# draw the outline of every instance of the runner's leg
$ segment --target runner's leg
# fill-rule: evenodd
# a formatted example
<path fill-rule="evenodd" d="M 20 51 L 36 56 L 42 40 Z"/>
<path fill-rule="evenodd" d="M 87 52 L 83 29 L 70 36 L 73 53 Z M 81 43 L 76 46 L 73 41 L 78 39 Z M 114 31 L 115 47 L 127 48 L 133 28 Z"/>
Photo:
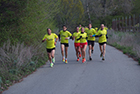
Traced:
<path fill-rule="evenodd" d="M 75 47 L 76 55 L 78 59 L 78 47 Z"/>
<path fill-rule="evenodd" d="M 68 63 L 67 59 L 68 51 L 68 47 L 65 46 L 65 63 Z"/>
<path fill-rule="evenodd" d="M 103 52 L 102 45 L 99 44 L 100 51 L 101 53 L 100 57 L 102 57 Z"/>
<path fill-rule="evenodd" d="M 85 58 L 87 45 L 85 45 L 83 49 L 83 54 L 84 52 L 83 57 Z"/>
<path fill-rule="evenodd" d="M 92 45 L 89 45 L 89 52 L 88 50 L 89 54 L 89 60 L 92 60 L 91 55 L 91 53 Z"/>
<path fill-rule="evenodd" d="M 51 57 L 51 53 L 47 52 L 50 63 L 52 63 Z"/>
<path fill-rule="evenodd" d="M 65 58 L 67 58 L 68 52 L 68 47 L 65 47 Z"/>
<path fill-rule="evenodd" d="M 54 51 L 53 49 L 51 53 L 52 61 L 54 64 L 55 62 L 55 55 L 54 57 L 55 53 L 55 48 Z"/>
<path fill-rule="evenodd" d="M 55 50 L 52 50 L 51 55 L 52 58 L 54 58 L 55 52 Z"/>
<path fill-rule="evenodd" d="M 103 47 L 103 59 L 105 57 L 106 49 L 106 44 L 104 44 Z"/>
<path fill-rule="evenodd" d="M 61 52 L 63 58 L 64 56 L 64 46 L 65 45 L 61 44 Z"/>

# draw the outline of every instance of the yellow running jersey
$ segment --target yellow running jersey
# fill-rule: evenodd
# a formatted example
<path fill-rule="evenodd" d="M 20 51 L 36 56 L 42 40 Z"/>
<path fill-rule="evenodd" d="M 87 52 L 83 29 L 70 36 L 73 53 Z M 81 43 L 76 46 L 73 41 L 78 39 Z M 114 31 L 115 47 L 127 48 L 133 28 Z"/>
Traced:
<path fill-rule="evenodd" d="M 81 28 L 83 27 L 79 27 L 79 31 L 81 34 Z"/>
<path fill-rule="evenodd" d="M 101 35 L 102 34 L 101 38 L 100 36 L 98 42 L 100 43 L 107 42 L 106 36 L 107 34 L 107 30 L 105 29 L 101 30 L 101 29 L 95 34 L 97 35 Z"/>
<path fill-rule="evenodd" d="M 84 43 L 88 41 L 86 40 L 87 36 L 87 33 L 83 32 L 85 33 L 80 33 L 78 37 L 79 39 L 81 35 L 83 37 L 80 39 L 80 43 Z"/>
<path fill-rule="evenodd" d="M 86 33 L 88 32 L 86 31 L 90 30 L 86 27 L 87 28 L 84 28 Z"/>
<path fill-rule="evenodd" d="M 68 43 L 68 39 L 66 39 L 64 38 L 70 37 L 73 35 L 68 31 L 64 31 L 62 30 L 58 33 L 60 34 L 61 42 L 62 43 Z"/>
<path fill-rule="evenodd" d="M 59 38 L 58 37 L 55 33 L 51 33 L 51 35 L 46 34 L 43 39 L 43 40 L 46 39 L 46 44 L 47 42 L 46 47 L 48 49 L 56 48 L 55 47 L 55 38 Z"/>
<path fill-rule="evenodd" d="M 80 33 L 81 32 L 76 33 L 78 32 L 74 32 L 73 35 L 74 38 L 75 36 L 75 43 L 80 43 L 80 40 L 77 40 Z"/>
<path fill-rule="evenodd" d="M 88 29 L 86 33 L 87 33 L 88 37 L 88 39 L 86 40 L 95 41 L 95 37 L 90 37 L 90 35 L 92 35 L 96 34 L 96 30 L 92 28 L 90 29 Z"/>
<path fill-rule="evenodd" d="M 95 30 L 97 31 L 98 29 L 96 26 Z"/>

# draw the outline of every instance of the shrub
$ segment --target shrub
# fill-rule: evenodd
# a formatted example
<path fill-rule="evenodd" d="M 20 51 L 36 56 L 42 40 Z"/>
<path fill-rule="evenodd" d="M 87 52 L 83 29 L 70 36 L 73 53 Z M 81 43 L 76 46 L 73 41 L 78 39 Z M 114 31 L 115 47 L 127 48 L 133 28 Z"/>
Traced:
<path fill-rule="evenodd" d="M 109 36 L 108 43 L 114 46 L 118 49 L 122 50 L 124 54 L 127 54 L 133 57 L 138 60 L 139 57 L 140 59 L 140 48 L 139 50 L 140 46 L 140 36 L 139 38 L 140 33 L 138 32 L 116 32 L 113 30 L 109 30 L 108 33 Z"/>
<path fill-rule="evenodd" d="M 47 59 L 46 57 L 47 55 L 43 52 L 47 52 L 41 49 L 42 45 L 38 46 L 25 46 L 24 43 L 17 43 L 16 45 L 12 45 L 10 41 L 6 41 L 8 42 L 4 43 L 3 47 L 0 48 L 0 78 L 1 76 L 0 81 L 0 85 L 2 85 L 2 87 L 6 89 L 7 87 L 8 86 L 12 84 L 13 83 L 18 82 L 21 78 L 22 80 L 22 77 L 27 75 L 33 72 L 37 68 L 46 63 L 44 61 L 48 60 Z"/>

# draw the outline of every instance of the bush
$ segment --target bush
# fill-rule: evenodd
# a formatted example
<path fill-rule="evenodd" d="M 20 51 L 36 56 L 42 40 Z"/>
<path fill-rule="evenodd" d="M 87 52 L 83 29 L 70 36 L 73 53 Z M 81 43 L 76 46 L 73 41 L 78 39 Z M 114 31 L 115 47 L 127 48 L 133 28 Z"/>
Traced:
<path fill-rule="evenodd" d="M 108 32 L 109 38 L 108 42 L 111 46 L 112 45 L 118 49 L 122 50 L 124 54 L 127 54 L 132 57 L 136 59 L 137 61 L 138 59 L 139 57 L 140 59 L 140 48 L 139 50 L 140 44 L 140 36 L 139 38 L 140 33 L 138 32 L 132 32 L 134 33 L 130 32 L 116 32 L 112 30 L 109 30 Z"/>
<path fill-rule="evenodd" d="M 0 48 L 0 78 L 1 76 L 0 81 L 0 86 L 1 84 L 4 89 L 5 89 L 13 83 L 20 81 L 21 78 L 31 73 L 36 70 L 36 68 L 40 67 L 40 66 L 45 64 L 45 61 L 47 61 L 47 57 L 46 59 L 47 54 L 43 52 L 47 52 L 41 49 L 42 45 L 40 46 L 25 46 L 24 43 L 17 43 L 16 45 L 12 45 L 10 41 L 6 41 L 8 42 L 4 43 L 3 47 Z"/>

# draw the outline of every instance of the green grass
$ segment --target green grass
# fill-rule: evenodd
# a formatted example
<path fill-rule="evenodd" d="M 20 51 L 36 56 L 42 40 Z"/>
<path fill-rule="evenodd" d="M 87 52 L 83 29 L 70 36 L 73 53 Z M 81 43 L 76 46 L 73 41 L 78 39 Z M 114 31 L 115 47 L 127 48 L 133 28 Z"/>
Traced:
<path fill-rule="evenodd" d="M 139 61 L 138 59 L 138 57 L 135 51 L 134 52 L 132 47 L 122 46 L 116 43 L 110 44 L 109 42 L 108 44 L 122 51 L 124 55 L 125 54 L 128 55 L 133 58 L 137 60 L 138 60 L 139 63 L 140 63 L 140 59 Z"/>

